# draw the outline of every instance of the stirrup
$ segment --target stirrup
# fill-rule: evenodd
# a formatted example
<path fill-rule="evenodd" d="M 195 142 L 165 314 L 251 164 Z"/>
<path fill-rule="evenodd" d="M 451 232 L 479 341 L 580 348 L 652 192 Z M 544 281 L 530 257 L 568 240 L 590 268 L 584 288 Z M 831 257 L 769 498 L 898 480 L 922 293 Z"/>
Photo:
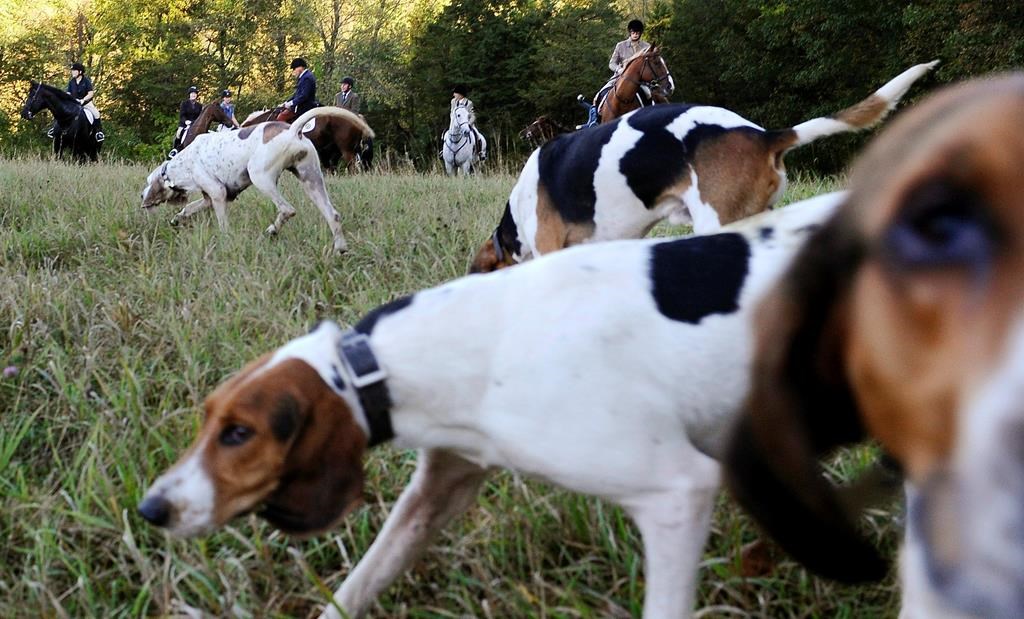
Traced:
<path fill-rule="evenodd" d="M 95 141 L 99 143 L 104 141 L 105 137 L 104 133 L 101 130 L 94 135 Z"/>

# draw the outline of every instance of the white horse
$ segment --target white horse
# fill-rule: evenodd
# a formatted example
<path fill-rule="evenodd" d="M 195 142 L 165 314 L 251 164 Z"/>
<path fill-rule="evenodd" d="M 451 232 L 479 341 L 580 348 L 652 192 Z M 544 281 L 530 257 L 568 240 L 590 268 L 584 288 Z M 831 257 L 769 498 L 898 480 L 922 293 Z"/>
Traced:
<path fill-rule="evenodd" d="M 473 172 L 473 168 L 480 160 L 480 152 L 486 148 L 486 142 L 483 136 L 470 125 L 468 112 L 465 108 L 457 107 L 451 115 L 450 127 L 442 136 L 443 145 L 442 150 L 442 157 L 445 163 L 446 173 L 450 176 L 455 174 L 456 168 L 461 168 L 463 174 L 467 175 Z"/>

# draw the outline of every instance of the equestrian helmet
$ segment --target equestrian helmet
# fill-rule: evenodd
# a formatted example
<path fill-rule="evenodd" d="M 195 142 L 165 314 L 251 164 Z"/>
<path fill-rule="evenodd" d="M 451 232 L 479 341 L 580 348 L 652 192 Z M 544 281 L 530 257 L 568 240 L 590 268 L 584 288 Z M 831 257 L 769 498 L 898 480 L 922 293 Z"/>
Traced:
<path fill-rule="evenodd" d="M 638 19 L 634 19 L 629 22 L 627 26 L 627 30 L 631 32 L 637 32 L 641 34 L 644 32 L 644 25 L 642 21 Z"/>
<path fill-rule="evenodd" d="M 290 69 L 295 69 L 300 67 L 307 68 L 309 67 L 305 59 L 301 57 L 297 57 L 292 60 L 290 65 Z"/>
<path fill-rule="evenodd" d="M 70 66 L 71 71 L 72 70 L 76 70 L 84 74 L 86 69 L 85 70 L 85 66 L 82 63 L 78 62 L 73 62 Z"/>
<path fill-rule="evenodd" d="M 465 97 L 468 96 L 468 89 L 465 84 L 458 84 L 453 87 L 453 93 L 459 94 Z"/>
<path fill-rule="evenodd" d="M 232 94 L 230 90 L 226 89 L 221 92 L 221 97 L 232 97 Z"/>
<path fill-rule="evenodd" d="M 187 94 L 195 92 L 195 93 L 199 93 L 199 89 L 195 86 L 191 86 L 186 90 Z"/>
<path fill-rule="evenodd" d="M 347 84 L 351 87 L 354 87 L 354 80 L 351 76 L 346 76 L 342 78 L 341 83 L 343 84 Z"/>

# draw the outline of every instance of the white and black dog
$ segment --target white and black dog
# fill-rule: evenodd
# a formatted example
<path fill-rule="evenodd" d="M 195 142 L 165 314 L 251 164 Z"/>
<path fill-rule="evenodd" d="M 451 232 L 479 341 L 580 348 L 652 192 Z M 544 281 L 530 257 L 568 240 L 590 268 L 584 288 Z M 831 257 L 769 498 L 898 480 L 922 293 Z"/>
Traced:
<path fill-rule="evenodd" d="M 672 240 L 622 241 L 578 247 L 502 272 L 468 277 L 380 306 L 348 332 L 328 322 L 257 360 L 218 387 L 206 400 L 204 424 L 192 448 L 150 487 L 138 509 L 147 520 L 180 535 L 204 534 L 240 514 L 255 510 L 284 531 L 309 534 L 330 528 L 362 495 L 362 458 L 365 448 L 392 438 L 398 447 L 421 449 L 418 467 L 370 549 L 334 596 L 350 618 L 365 615 L 376 597 L 416 559 L 445 524 L 471 506 L 489 470 L 509 468 L 621 505 L 639 526 L 645 550 L 645 618 L 680 619 L 692 610 L 700 558 L 720 481 L 719 459 L 735 412 L 747 390 L 753 339 L 751 312 L 754 302 L 772 287 L 801 244 L 841 198 L 841 193 L 824 196 L 740 222 L 721 234 Z M 329 604 L 325 615 L 336 619 L 340 614 Z"/>
<path fill-rule="evenodd" d="M 914 83 L 934 67 L 938 61 L 914 66 L 896 77 L 866 99 L 830 117 L 814 118 L 790 128 L 768 131 L 724 108 L 694 105 L 659 105 L 642 109 L 605 124 L 557 137 L 533 152 L 512 191 L 496 230 L 477 252 L 469 272 L 487 272 L 583 242 L 643 237 L 659 221 L 693 225 L 694 233 L 711 233 L 723 225 L 768 209 L 779 200 L 786 186 L 784 156 L 789 150 L 829 135 L 868 128 L 883 119 Z"/>
<path fill-rule="evenodd" d="M 361 128 L 364 135 L 372 136 L 373 132 L 361 117 L 347 110 L 334 107 L 318 107 L 303 114 L 290 125 L 282 122 L 265 122 L 236 131 L 202 134 L 186 149 L 151 172 L 141 196 L 143 208 L 151 208 L 164 202 L 183 203 L 189 192 L 202 191 L 202 198 L 186 205 L 173 219 L 174 224 L 212 205 L 221 229 L 227 229 L 226 203 L 253 184 L 273 201 L 278 210 L 277 218 L 265 231 L 272 235 L 277 234 L 285 222 L 295 214 L 295 210 L 276 187 L 280 176 L 286 169 L 298 178 L 305 193 L 318 207 L 329 225 L 333 238 L 333 250 L 338 254 L 348 249 L 341 228 L 339 215 L 332 205 L 324 184 L 319 158 L 312 142 L 302 135 L 301 131 L 306 123 L 320 116 L 342 117 Z"/>

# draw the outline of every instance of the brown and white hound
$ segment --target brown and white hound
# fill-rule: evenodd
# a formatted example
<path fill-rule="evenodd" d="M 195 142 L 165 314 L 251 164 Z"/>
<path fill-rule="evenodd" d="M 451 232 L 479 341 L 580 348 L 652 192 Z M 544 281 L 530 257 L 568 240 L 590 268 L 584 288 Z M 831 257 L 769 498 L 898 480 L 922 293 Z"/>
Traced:
<path fill-rule="evenodd" d="M 757 310 L 757 339 L 752 388 L 726 461 L 730 486 L 743 505 L 798 559 L 821 574 L 849 582 L 876 579 L 886 574 L 886 563 L 846 515 L 817 461 L 838 446 L 872 437 L 901 467 L 905 480 L 907 514 L 900 568 L 904 619 L 1024 617 L 1024 73 L 974 81 L 942 91 L 895 122 L 873 143 L 853 170 L 849 197 L 832 220 L 811 237 L 784 279 Z"/>
<path fill-rule="evenodd" d="M 752 342 L 750 312 L 758 298 L 774 284 L 803 241 L 842 198 L 838 192 L 745 220 L 715 236 L 589 244 L 497 273 L 465 277 L 377 308 L 348 332 L 327 321 L 246 367 L 207 397 L 204 422 L 194 445 L 150 487 L 138 509 L 145 519 L 182 536 L 209 532 L 241 513 L 256 511 L 283 531 L 310 534 L 329 528 L 361 497 L 365 448 L 386 440 L 421 451 L 418 467 L 377 537 L 335 595 L 335 604 L 352 618 L 366 614 L 377 596 L 424 552 L 440 529 L 472 505 L 490 470 L 509 468 L 622 506 L 637 524 L 644 543 L 645 618 L 678 619 L 692 610 L 699 563 L 719 485 L 719 458 L 748 382 Z M 333 604 L 325 610 L 329 618 L 340 616 Z"/>
<path fill-rule="evenodd" d="M 319 117 L 343 118 L 362 129 L 363 135 L 372 137 L 373 132 L 359 116 L 345 109 L 333 107 L 317 107 L 303 114 L 291 126 L 282 122 L 264 122 L 238 131 L 203 134 L 197 137 L 190 147 L 152 171 L 141 194 L 142 208 L 149 209 L 165 202 L 179 204 L 185 202 L 189 193 L 200 192 L 202 197 L 186 205 L 172 218 L 172 225 L 210 207 L 214 209 L 219 226 L 224 231 L 228 225 L 226 205 L 251 185 L 270 198 L 278 209 L 277 217 L 265 231 L 270 235 L 277 235 L 285 222 L 295 214 L 295 210 L 278 188 L 279 177 L 286 171 L 293 173 L 298 179 L 305 193 L 319 209 L 331 230 L 333 251 L 340 254 L 346 251 L 347 245 L 341 229 L 340 218 L 327 193 L 318 155 L 312 142 L 300 132 L 305 124 Z"/>
<path fill-rule="evenodd" d="M 898 75 L 866 99 L 830 117 L 818 117 L 788 128 L 769 131 L 724 108 L 694 105 L 659 105 L 640 109 L 608 123 L 556 137 L 533 152 L 513 188 L 497 228 L 477 252 L 471 264 L 470 273 L 489 272 L 580 243 L 644 237 L 654 225 L 666 219 L 675 224 L 692 224 L 695 234 L 710 233 L 731 222 L 765 211 L 777 202 L 786 188 L 785 154 L 792 149 L 830 135 L 868 128 L 884 119 L 912 85 L 938 63 L 918 64 Z"/>

